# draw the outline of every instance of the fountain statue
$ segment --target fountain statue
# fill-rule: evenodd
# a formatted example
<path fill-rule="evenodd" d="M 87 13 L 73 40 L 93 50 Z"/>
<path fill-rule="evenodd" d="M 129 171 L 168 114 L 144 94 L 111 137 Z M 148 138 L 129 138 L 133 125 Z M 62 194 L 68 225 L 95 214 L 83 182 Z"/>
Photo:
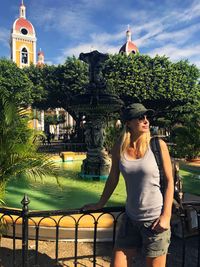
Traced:
<path fill-rule="evenodd" d="M 87 148 L 87 154 L 86 158 L 83 162 L 81 169 L 81 176 L 84 178 L 91 178 L 96 180 L 107 179 L 110 169 L 111 162 L 109 157 L 104 147 L 105 132 L 105 128 L 108 118 L 113 114 L 119 111 L 123 105 L 123 103 L 117 96 L 110 94 L 106 93 L 106 82 L 102 76 L 101 69 L 102 63 L 108 59 L 108 55 L 99 52 L 95 50 L 89 53 L 80 53 L 79 59 L 89 64 L 89 83 L 87 86 L 85 94 L 76 95 L 72 100 L 70 105 L 73 110 L 81 113 L 85 115 L 85 141 Z"/>

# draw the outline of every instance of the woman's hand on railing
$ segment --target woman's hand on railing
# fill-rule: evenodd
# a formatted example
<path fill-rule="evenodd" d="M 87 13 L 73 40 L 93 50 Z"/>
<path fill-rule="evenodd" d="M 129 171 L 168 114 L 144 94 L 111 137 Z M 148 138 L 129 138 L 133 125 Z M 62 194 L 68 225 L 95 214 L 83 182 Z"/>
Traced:
<path fill-rule="evenodd" d="M 96 202 L 98 203 L 90 203 L 85 205 L 80 209 L 84 211 L 93 210 L 98 210 L 103 208 L 103 207 L 100 203 Z"/>

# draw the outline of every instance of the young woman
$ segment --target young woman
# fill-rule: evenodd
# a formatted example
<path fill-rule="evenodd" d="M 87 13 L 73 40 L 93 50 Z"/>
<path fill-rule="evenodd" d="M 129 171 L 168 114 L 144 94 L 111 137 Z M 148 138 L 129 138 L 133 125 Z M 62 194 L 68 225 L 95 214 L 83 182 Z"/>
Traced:
<path fill-rule="evenodd" d="M 112 165 L 111 170 L 101 197 L 98 203 L 94 204 L 88 204 L 83 208 L 93 210 L 102 208 L 107 202 L 117 185 L 119 180 L 120 171 L 125 179 L 127 195 L 126 206 L 126 211 L 123 217 L 115 245 L 111 266 L 114 267 L 133 267 L 132 258 L 137 255 L 139 249 L 142 249 L 145 254 L 147 267 L 165 267 L 166 263 L 166 257 L 170 241 L 170 222 L 173 197 L 173 181 L 171 161 L 167 146 L 164 141 L 160 140 L 161 151 L 163 160 L 163 164 L 166 180 L 166 185 L 164 198 L 160 189 L 160 179 L 159 170 L 153 153 L 150 147 L 150 132 L 148 116 L 153 114 L 153 110 L 146 109 L 141 103 L 135 103 L 125 108 L 122 116 L 125 123 L 126 128 L 120 141 L 115 144 L 112 151 Z"/>

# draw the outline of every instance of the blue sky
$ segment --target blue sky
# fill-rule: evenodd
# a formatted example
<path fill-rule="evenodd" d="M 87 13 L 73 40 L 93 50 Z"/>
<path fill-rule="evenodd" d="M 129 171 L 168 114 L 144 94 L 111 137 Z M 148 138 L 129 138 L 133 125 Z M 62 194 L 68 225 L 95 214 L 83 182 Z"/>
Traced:
<path fill-rule="evenodd" d="M 200 67 L 200 0 L 23 0 L 26 7 L 26 17 L 35 27 L 37 39 L 37 52 L 41 48 L 45 55 L 45 61 L 49 64 L 61 64 L 65 61 L 66 57 L 74 55 L 77 57 L 82 52 L 88 52 L 92 50 L 97 50 L 101 52 L 115 54 L 126 41 L 125 33 L 129 24 L 132 32 L 132 39 L 138 47 L 141 54 L 147 54 L 151 56 L 160 55 L 166 55 L 174 62 L 183 59 L 187 59 L 192 63 Z M 10 31 L 14 21 L 19 15 L 19 7 L 22 0 L 1 0 L 0 19 L 0 57 L 10 58 L 10 50 L 9 45 Z"/>

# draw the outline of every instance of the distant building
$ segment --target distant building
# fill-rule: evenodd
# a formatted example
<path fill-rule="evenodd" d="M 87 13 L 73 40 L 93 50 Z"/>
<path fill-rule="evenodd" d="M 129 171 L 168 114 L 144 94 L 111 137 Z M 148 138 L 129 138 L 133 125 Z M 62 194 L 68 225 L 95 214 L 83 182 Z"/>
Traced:
<path fill-rule="evenodd" d="M 36 64 L 36 43 L 37 39 L 36 37 L 35 30 L 31 22 L 26 19 L 26 8 L 22 0 L 19 10 L 19 17 L 14 21 L 13 26 L 11 32 L 11 38 L 10 42 L 11 50 L 11 59 L 16 63 L 18 67 L 23 68 L 21 67 L 29 66 L 31 63 Z"/>
<path fill-rule="evenodd" d="M 40 51 L 38 53 L 37 67 L 43 67 L 45 63 L 44 62 L 44 53 L 45 52 L 41 51 L 41 48 Z"/>
<path fill-rule="evenodd" d="M 119 53 L 126 53 L 124 54 L 128 55 L 132 53 L 134 54 L 139 53 L 139 51 L 137 47 L 131 39 L 131 35 L 132 35 L 131 31 L 128 27 L 128 30 L 126 32 L 126 37 L 127 39 L 125 44 L 120 48 Z"/>
<path fill-rule="evenodd" d="M 44 52 L 40 50 L 37 55 L 36 46 L 37 41 L 36 34 L 34 27 L 30 21 L 26 19 L 26 8 L 23 0 L 21 2 L 19 9 L 19 16 L 14 22 L 11 31 L 10 41 L 11 55 L 11 60 L 16 63 L 19 68 L 27 67 L 33 64 L 39 67 L 44 67 L 45 61 Z M 32 120 L 31 127 L 40 130 L 44 131 L 44 120 L 45 116 L 44 111 L 40 111 L 33 108 L 33 115 L 34 119 Z M 67 128 L 71 128 L 75 126 L 75 122 L 71 116 L 71 115 L 62 108 L 58 108 L 50 112 L 59 117 L 61 114 L 65 113 L 66 121 L 62 126 L 63 130 L 60 132 L 62 132 Z M 49 131 L 51 131 L 59 136 L 60 128 L 58 124 L 55 131 L 54 129 L 55 127 L 50 127 Z M 48 110 L 47 114 L 49 113 Z"/>

